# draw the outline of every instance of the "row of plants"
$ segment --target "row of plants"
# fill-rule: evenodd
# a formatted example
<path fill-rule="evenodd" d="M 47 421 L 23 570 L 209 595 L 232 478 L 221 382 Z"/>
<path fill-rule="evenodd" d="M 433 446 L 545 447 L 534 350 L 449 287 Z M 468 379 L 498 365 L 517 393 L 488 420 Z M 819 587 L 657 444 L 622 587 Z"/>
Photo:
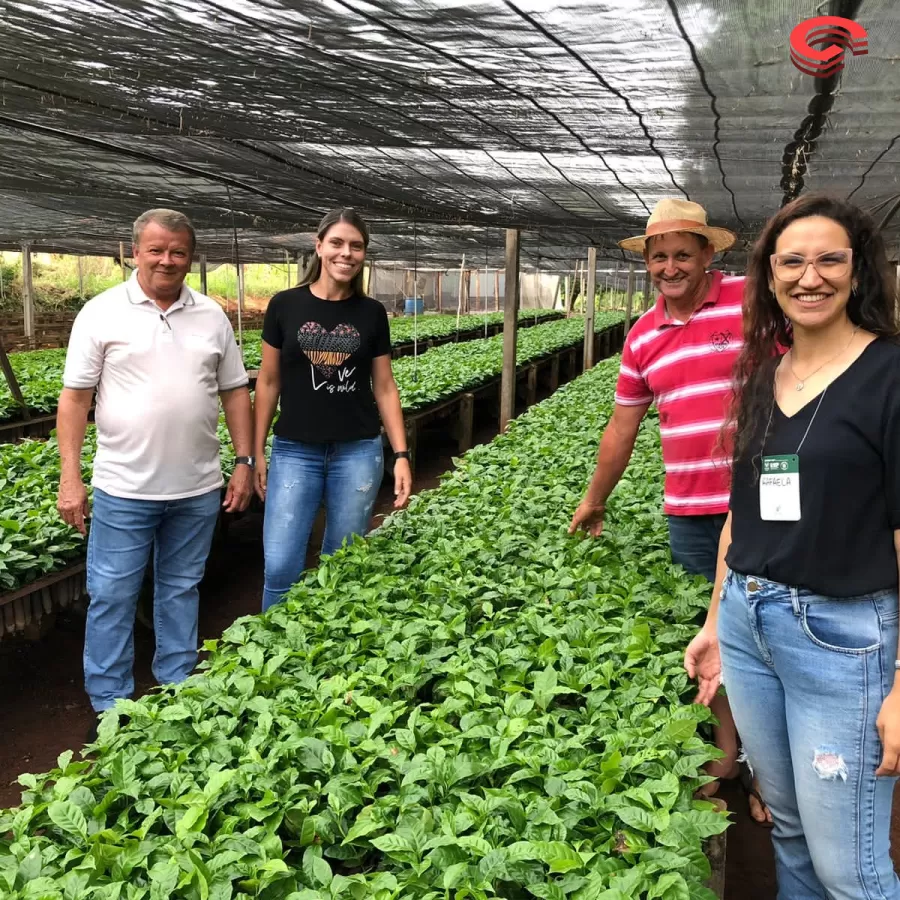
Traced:
<path fill-rule="evenodd" d="M 10 354 L 10 361 L 17 378 L 26 406 L 32 411 L 39 413 L 52 413 L 56 408 L 61 387 L 66 355 L 66 349 L 27 351 Z M 419 341 L 448 336 L 457 332 L 455 315 L 430 315 L 418 319 Z M 484 315 L 461 316 L 459 332 L 461 337 L 471 338 L 477 336 L 486 319 L 489 325 L 502 323 L 503 312 Z M 261 363 L 261 331 L 246 331 L 243 336 L 243 354 L 247 369 L 258 369 Z M 21 409 L 14 399 L 5 379 L 0 376 L 0 422 L 20 418 Z M 391 319 L 392 346 L 398 346 L 412 341 L 414 325 L 412 319 Z M 551 310 L 530 310 L 520 312 L 520 321 L 535 322 L 559 317 L 561 313 Z"/>
<path fill-rule="evenodd" d="M 400 392 L 404 411 L 415 411 L 464 391 L 473 389 L 500 376 L 503 362 L 503 334 L 491 338 L 474 340 L 459 344 L 447 344 L 434 348 L 418 358 L 403 357 L 393 362 L 393 369 Z M 582 343 L 584 335 L 584 318 L 576 317 L 521 330 L 517 338 L 517 365 L 522 366 L 565 348 Z M 609 311 L 595 313 L 595 332 L 600 333 L 624 321 L 623 313 Z"/>
<path fill-rule="evenodd" d="M 62 522 L 56 510 L 56 494 L 59 478 L 59 448 L 54 436 L 45 441 L 26 441 L 16 444 L 0 444 L 0 477 L 0 591 L 14 590 L 84 557 L 84 541 L 80 535 Z M 430 350 L 415 361 L 408 357 L 395 361 L 394 368 L 404 410 L 411 412 L 497 377 L 502 369 L 502 336 L 448 345 Z M 522 365 L 579 341 L 583 334 L 583 319 L 569 319 L 525 329 L 519 334 L 518 361 Z M 234 452 L 224 421 L 220 416 L 219 428 L 222 466 L 227 479 L 233 470 Z M 88 430 L 83 459 L 83 472 L 86 483 L 90 480 L 95 443 L 95 433 L 92 425 Z M 616 314 L 598 314 L 595 323 L 598 331 L 622 319 Z"/>
<path fill-rule="evenodd" d="M 392 344 L 396 346 L 413 342 L 415 335 L 421 341 L 452 336 L 458 332 L 460 336 L 477 334 L 487 326 L 502 325 L 504 320 L 503 311 L 489 313 L 460 315 L 458 322 L 455 314 L 442 314 L 390 319 Z M 531 324 L 561 318 L 563 314 L 559 310 L 543 309 L 523 309 L 518 312 L 519 324 Z"/>
<path fill-rule="evenodd" d="M 657 424 L 648 420 L 641 432 L 630 469 L 610 503 L 603 540 L 568 535 L 566 526 L 592 469 L 596 440 L 612 410 L 616 362 L 597 367 L 512 423 L 508 433 L 468 453 L 437 490 L 421 494 L 364 541 L 356 539 L 303 578 L 269 614 L 239 620 L 217 641 L 209 641 L 202 673 L 108 712 L 86 760 L 64 753 L 51 773 L 21 776 L 22 805 L 0 814 L 0 892 L 12 900 L 86 900 L 96 898 L 215 900 L 439 900 L 525 900 L 713 900 L 702 842 L 725 829 L 728 820 L 692 794 L 704 780 L 700 768 L 718 753 L 697 732 L 710 720 L 707 708 L 694 705 L 680 658 L 707 591 L 668 563 Z"/>
<path fill-rule="evenodd" d="M 486 327 L 503 324 L 503 311 L 491 313 L 461 315 L 458 322 L 456 315 L 430 314 L 417 317 L 393 318 L 389 319 L 392 348 L 413 343 L 415 336 L 420 343 L 455 335 L 464 340 L 476 338 Z M 243 359 L 248 370 L 258 369 L 261 364 L 261 330 L 251 330 L 243 333 Z M 520 324 L 534 324 L 561 318 L 562 314 L 557 310 L 520 310 L 519 319 Z"/>

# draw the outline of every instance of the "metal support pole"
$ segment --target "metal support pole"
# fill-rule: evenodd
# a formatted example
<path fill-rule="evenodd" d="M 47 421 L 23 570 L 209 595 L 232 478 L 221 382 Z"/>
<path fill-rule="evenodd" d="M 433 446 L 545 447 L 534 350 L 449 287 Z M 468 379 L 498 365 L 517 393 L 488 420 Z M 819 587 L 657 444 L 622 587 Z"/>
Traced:
<path fill-rule="evenodd" d="M 588 254 L 586 281 L 585 315 L 584 359 L 583 368 L 586 371 L 594 365 L 595 336 L 594 332 L 596 281 L 597 255 L 597 247 L 589 247 Z"/>
<path fill-rule="evenodd" d="M 506 251 L 503 350 L 503 362 L 501 387 L 500 432 L 505 431 L 515 414 L 516 384 L 516 361 L 519 297 L 520 237 L 520 232 L 515 229 L 506 229 Z"/>
<path fill-rule="evenodd" d="M 208 278 L 207 259 L 206 254 L 200 254 L 200 292 L 204 295 L 208 295 Z"/>
<path fill-rule="evenodd" d="M 119 256 L 122 279 L 123 282 L 127 280 L 127 276 L 125 262 L 125 243 L 120 241 L 119 246 Z"/>

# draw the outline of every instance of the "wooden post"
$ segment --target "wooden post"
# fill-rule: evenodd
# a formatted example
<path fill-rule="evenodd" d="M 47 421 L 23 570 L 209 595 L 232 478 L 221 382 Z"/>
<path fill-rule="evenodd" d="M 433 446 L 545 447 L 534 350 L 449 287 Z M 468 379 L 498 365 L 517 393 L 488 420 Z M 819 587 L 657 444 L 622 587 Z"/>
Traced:
<path fill-rule="evenodd" d="M 465 269 L 465 254 L 463 254 L 459 274 L 459 285 L 458 294 L 457 313 L 456 324 L 457 336 L 459 329 L 459 322 L 462 310 L 463 294 L 463 276 Z"/>
<path fill-rule="evenodd" d="M 495 271 L 495 286 L 494 290 L 495 294 L 495 311 L 500 311 L 499 276 L 499 269 Z M 898 280 L 900 280 L 900 267 L 898 267 Z"/>
<path fill-rule="evenodd" d="M 24 400 L 18 381 L 9 361 L 2 339 L 0 339 L 0 366 L 6 378 L 11 393 L 17 404 L 21 407 L 22 417 L 26 421 L 30 420 L 30 414 L 27 406 Z"/>
<path fill-rule="evenodd" d="M 584 370 L 586 371 L 594 365 L 595 359 L 595 337 L 594 333 L 595 309 L 597 251 L 596 247 L 589 247 L 588 252 L 586 287 L 585 318 L 584 358 Z"/>
<path fill-rule="evenodd" d="M 436 301 L 437 313 L 443 313 L 442 286 L 443 271 L 436 274 L 436 292 L 437 296 Z"/>
<path fill-rule="evenodd" d="M 208 279 L 207 258 L 205 253 L 200 253 L 200 290 L 201 294 L 206 295 L 208 294 Z"/>
<path fill-rule="evenodd" d="M 649 272 L 646 272 L 644 278 L 643 311 L 647 311 L 650 307 L 651 293 L 651 281 L 649 276 Z"/>
<path fill-rule="evenodd" d="M 465 270 L 464 285 L 464 306 L 466 314 L 470 313 L 471 307 L 471 270 Z"/>
<path fill-rule="evenodd" d="M 527 383 L 526 404 L 530 407 L 536 402 L 537 394 L 538 370 L 537 365 L 530 365 L 527 371 Z"/>
<path fill-rule="evenodd" d="M 460 402 L 460 426 L 458 446 L 458 452 L 461 454 L 472 448 L 473 443 L 474 423 L 474 395 L 471 393 L 466 393 L 462 395 Z"/>
<path fill-rule="evenodd" d="M 626 338 L 631 326 L 633 298 L 635 287 L 635 262 L 630 262 L 629 264 L 625 304 L 625 312 L 624 335 Z"/>
<path fill-rule="evenodd" d="M 23 293 L 24 335 L 29 346 L 33 346 L 35 335 L 35 318 L 31 248 L 31 242 L 25 242 L 21 243 L 22 263 Z"/>
<path fill-rule="evenodd" d="M 411 474 L 415 475 L 417 456 L 418 435 L 417 420 L 413 418 L 409 418 L 406 423 L 407 437 L 407 448 L 410 454 L 410 464 Z"/>
<path fill-rule="evenodd" d="M 119 255 L 122 278 L 123 282 L 127 280 L 126 268 L 125 263 L 125 248 L 124 242 L 120 241 L 119 246 Z"/>
<path fill-rule="evenodd" d="M 242 348 L 242 317 L 244 306 L 244 265 L 242 262 L 237 268 L 237 276 L 238 298 L 237 309 L 238 331 L 238 346 Z"/>
<path fill-rule="evenodd" d="M 516 361 L 519 295 L 520 233 L 517 229 L 506 229 L 506 248 L 503 359 L 501 386 L 500 431 L 505 431 L 515 414 L 516 384 Z"/>

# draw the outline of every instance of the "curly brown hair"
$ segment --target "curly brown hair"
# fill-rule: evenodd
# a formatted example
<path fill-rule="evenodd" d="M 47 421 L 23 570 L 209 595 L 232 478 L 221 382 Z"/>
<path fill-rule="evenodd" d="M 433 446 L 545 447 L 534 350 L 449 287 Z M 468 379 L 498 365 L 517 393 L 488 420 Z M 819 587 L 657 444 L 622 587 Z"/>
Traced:
<path fill-rule="evenodd" d="M 799 219 L 815 216 L 826 217 L 840 224 L 849 236 L 853 254 L 853 281 L 855 286 L 847 306 L 848 319 L 860 328 L 880 336 L 895 338 L 899 332 L 894 277 L 889 264 L 883 238 L 875 222 L 868 213 L 846 200 L 826 193 L 810 193 L 800 197 L 784 207 L 768 221 L 755 244 L 748 263 L 743 304 L 743 347 L 735 367 L 733 392 L 730 415 L 723 432 L 722 446 L 733 445 L 732 454 L 735 460 L 750 456 L 750 444 L 769 416 L 774 400 L 774 373 L 782 353 L 793 344 L 792 328 L 769 287 L 771 277 L 770 256 L 774 253 L 777 239 L 788 226 Z"/>

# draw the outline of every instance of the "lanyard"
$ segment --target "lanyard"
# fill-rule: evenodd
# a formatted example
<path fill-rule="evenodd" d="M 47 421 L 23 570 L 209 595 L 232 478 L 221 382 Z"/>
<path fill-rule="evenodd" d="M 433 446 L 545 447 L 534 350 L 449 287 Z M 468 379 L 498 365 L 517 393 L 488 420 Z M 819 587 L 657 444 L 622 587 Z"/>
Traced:
<path fill-rule="evenodd" d="M 817 416 L 828 389 L 827 385 L 820 395 L 812 416 L 794 454 L 798 455 L 807 438 L 813 424 Z M 760 454 L 765 455 L 765 447 L 772 422 L 776 401 L 775 395 L 773 389 L 773 399 L 763 440 Z"/>

